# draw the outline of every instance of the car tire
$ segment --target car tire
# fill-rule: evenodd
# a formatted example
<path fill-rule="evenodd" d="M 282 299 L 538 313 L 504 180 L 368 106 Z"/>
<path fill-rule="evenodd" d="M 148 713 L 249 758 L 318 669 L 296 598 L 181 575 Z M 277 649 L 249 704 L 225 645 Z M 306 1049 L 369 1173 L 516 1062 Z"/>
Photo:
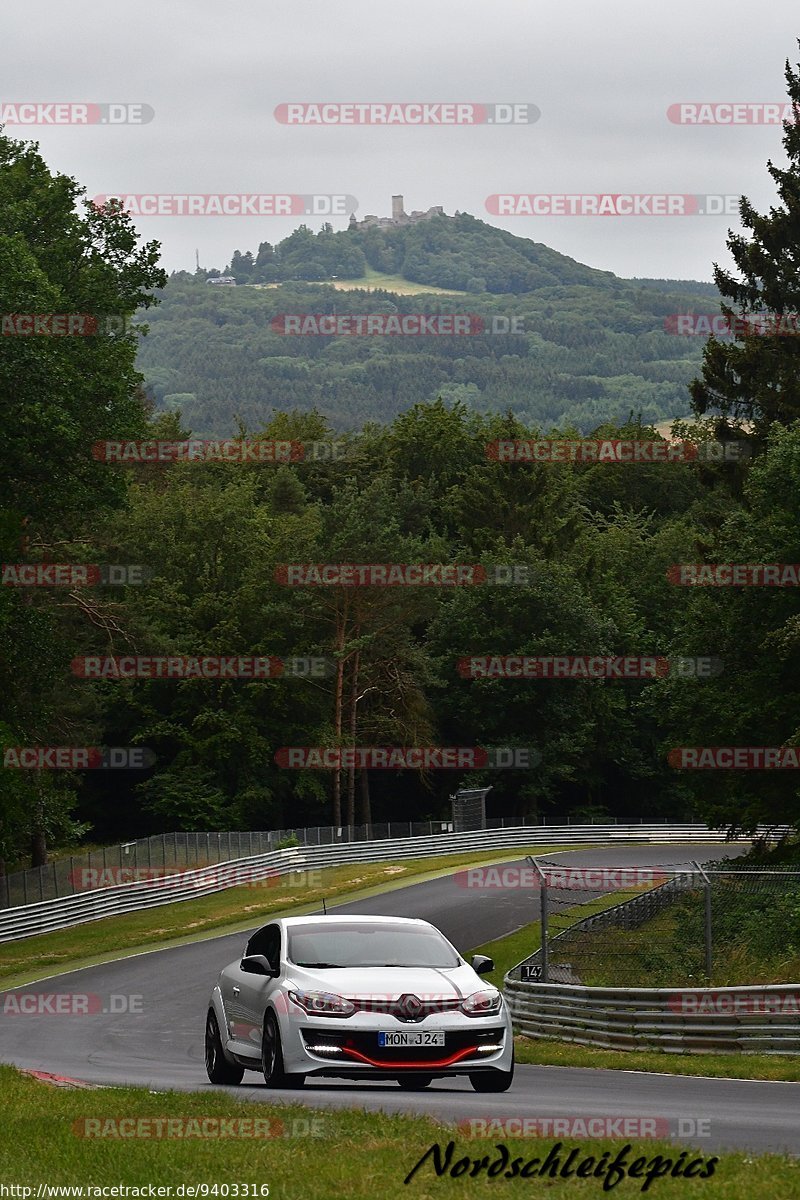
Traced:
<path fill-rule="evenodd" d="M 474 1091 L 481 1093 L 497 1093 L 507 1091 L 511 1086 L 514 1075 L 514 1064 L 512 1060 L 511 1068 L 509 1072 L 497 1070 L 471 1073 L 469 1079 Z"/>
<path fill-rule="evenodd" d="M 209 1009 L 206 1022 L 205 1039 L 205 1065 L 208 1078 L 211 1083 L 222 1085 L 236 1085 L 241 1083 L 244 1073 L 244 1068 L 227 1060 L 224 1054 L 218 1023 L 213 1009 Z"/>
<path fill-rule="evenodd" d="M 422 1090 L 428 1087 L 432 1081 L 433 1076 L 429 1075 L 406 1075 L 397 1078 L 397 1082 L 402 1089 L 413 1091 Z"/>
<path fill-rule="evenodd" d="M 272 1012 L 268 1012 L 265 1018 L 262 1042 L 262 1069 L 267 1087 L 278 1088 L 298 1088 L 304 1086 L 305 1078 L 304 1074 L 290 1073 L 286 1072 L 284 1066 L 281 1039 L 277 1020 Z"/>

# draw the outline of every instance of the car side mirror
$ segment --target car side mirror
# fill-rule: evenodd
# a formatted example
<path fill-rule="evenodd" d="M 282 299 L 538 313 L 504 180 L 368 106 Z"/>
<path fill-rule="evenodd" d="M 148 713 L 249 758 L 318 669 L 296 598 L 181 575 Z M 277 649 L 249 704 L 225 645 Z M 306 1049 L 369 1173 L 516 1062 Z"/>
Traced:
<path fill-rule="evenodd" d="M 264 955 L 257 954 L 253 955 L 245 956 L 241 961 L 240 967 L 243 972 L 269 977 L 275 977 L 278 973 Z"/>
<path fill-rule="evenodd" d="M 479 975 L 483 975 L 495 971 L 495 964 L 492 958 L 484 955 L 473 955 L 471 963 L 473 970 Z"/>

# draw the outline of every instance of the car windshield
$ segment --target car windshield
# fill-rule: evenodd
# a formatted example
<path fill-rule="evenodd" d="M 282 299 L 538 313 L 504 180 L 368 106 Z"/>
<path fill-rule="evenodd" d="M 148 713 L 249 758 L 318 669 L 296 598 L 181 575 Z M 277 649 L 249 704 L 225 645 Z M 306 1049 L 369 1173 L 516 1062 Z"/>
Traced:
<path fill-rule="evenodd" d="M 312 968 L 363 967 L 416 967 L 453 968 L 459 965 L 459 960 L 452 948 L 438 931 L 431 928 L 405 928 L 394 926 L 321 923 L 300 926 L 289 930 L 287 956 L 297 966 Z"/>

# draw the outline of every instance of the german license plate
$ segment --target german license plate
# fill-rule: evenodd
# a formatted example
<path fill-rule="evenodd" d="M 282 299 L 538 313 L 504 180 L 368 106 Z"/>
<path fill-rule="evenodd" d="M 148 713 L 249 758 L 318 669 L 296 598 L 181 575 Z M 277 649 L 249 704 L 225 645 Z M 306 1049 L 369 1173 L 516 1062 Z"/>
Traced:
<path fill-rule="evenodd" d="M 395 1031 L 378 1033 L 379 1047 L 408 1047 L 431 1046 L 445 1046 L 445 1033 L 441 1032 L 416 1030 L 417 1031 Z"/>

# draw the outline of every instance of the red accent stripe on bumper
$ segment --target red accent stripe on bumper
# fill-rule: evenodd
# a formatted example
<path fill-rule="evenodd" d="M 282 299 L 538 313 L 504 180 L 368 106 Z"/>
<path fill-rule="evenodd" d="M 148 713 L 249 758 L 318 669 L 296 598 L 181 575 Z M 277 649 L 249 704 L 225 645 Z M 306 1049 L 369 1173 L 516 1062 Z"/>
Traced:
<path fill-rule="evenodd" d="M 465 1057 L 475 1053 L 479 1047 L 476 1045 L 459 1051 L 445 1059 L 430 1061 L 402 1061 L 382 1062 L 371 1058 L 354 1049 L 347 1047 L 343 1047 L 344 1053 L 377 1068 L 390 1070 L 396 1067 L 401 1068 L 443 1068 L 454 1064 Z"/>

